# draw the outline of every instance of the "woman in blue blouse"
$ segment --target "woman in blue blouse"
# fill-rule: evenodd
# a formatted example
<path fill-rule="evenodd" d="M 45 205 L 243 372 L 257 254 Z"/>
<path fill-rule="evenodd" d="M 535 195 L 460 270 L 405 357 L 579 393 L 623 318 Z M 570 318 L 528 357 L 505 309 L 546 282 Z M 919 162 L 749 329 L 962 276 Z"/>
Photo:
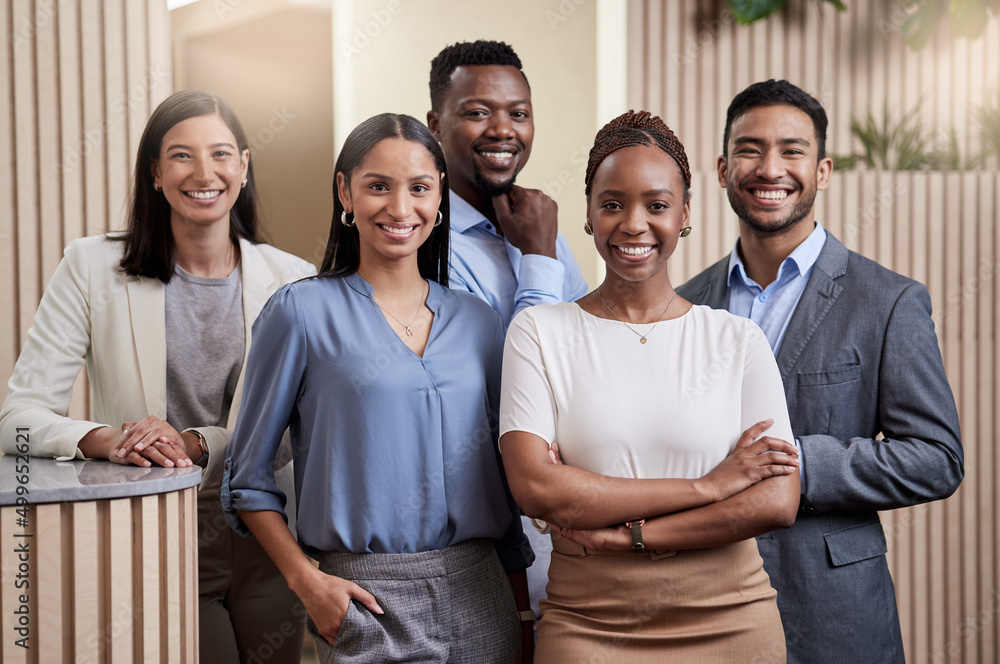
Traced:
<path fill-rule="evenodd" d="M 279 289 L 258 317 L 248 362 L 244 403 L 231 444 L 223 487 L 223 506 L 234 529 L 257 538 L 306 607 L 323 662 L 453 661 L 518 662 L 522 642 L 512 585 L 523 592 L 523 608 L 528 609 L 523 570 L 532 562 L 498 458 L 496 426 L 504 332 L 500 317 L 476 297 L 447 289 L 449 225 L 445 159 L 437 142 L 423 124 L 406 115 L 381 114 L 359 125 L 348 137 L 336 165 L 334 218 L 320 276 Z M 283 519 L 284 494 L 277 489 L 271 470 L 284 429 L 290 429 L 294 455 L 298 544 Z M 318 571 L 305 555 L 319 559 Z"/>

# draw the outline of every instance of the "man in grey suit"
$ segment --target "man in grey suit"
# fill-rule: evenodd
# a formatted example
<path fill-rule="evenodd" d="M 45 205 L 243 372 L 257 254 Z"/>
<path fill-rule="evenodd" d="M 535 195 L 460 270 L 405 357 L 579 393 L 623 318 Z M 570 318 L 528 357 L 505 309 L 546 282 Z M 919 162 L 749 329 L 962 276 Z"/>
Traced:
<path fill-rule="evenodd" d="M 887 545 L 877 512 L 945 498 L 956 490 L 964 474 L 957 410 L 944 370 L 931 316 L 931 302 L 925 287 L 849 250 L 814 220 L 814 196 L 829 185 L 833 162 L 824 155 L 827 114 L 814 98 L 785 80 L 756 83 L 737 95 L 727 111 L 723 156 L 718 159 L 718 176 L 740 221 L 740 236 L 732 253 L 677 290 L 690 301 L 750 317 L 761 326 L 774 351 L 784 385 L 792 427 L 802 458 L 802 495 L 799 515 L 792 528 L 757 537 L 759 549 L 775 590 L 786 634 L 788 662 L 904 662 L 903 649 L 893 587 L 885 557 Z"/>

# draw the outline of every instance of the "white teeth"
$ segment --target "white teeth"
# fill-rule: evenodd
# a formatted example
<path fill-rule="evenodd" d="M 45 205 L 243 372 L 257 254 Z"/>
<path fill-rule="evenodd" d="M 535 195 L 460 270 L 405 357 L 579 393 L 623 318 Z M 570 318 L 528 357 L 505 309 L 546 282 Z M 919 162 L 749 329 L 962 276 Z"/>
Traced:
<path fill-rule="evenodd" d="M 754 190 L 753 194 L 756 198 L 772 200 L 781 200 L 787 198 L 788 192 L 783 190 L 771 191 Z"/>
<path fill-rule="evenodd" d="M 480 152 L 485 156 L 494 159 L 500 160 L 504 160 L 512 157 L 514 153 L 510 152 Z"/>
<path fill-rule="evenodd" d="M 185 192 L 187 196 L 197 199 L 210 199 L 215 197 L 221 194 L 221 190 L 214 190 L 212 191 L 193 191 Z"/>
<path fill-rule="evenodd" d="M 642 256 L 652 251 L 653 247 L 651 246 L 615 246 L 618 250 L 627 255 L 634 256 Z"/>
<path fill-rule="evenodd" d="M 381 228 L 393 234 L 397 234 L 401 235 L 406 234 L 412 232 L 416 228 L 415 226 L 401 227 L 394 227 L 386 225 L 380 225 L 380 229 Z"/>

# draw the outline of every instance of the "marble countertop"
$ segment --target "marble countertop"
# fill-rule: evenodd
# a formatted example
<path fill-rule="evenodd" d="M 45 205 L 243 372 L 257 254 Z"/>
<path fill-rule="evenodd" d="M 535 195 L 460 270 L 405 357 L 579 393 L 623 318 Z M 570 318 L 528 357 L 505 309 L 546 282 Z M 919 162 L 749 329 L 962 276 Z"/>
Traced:
<path fill-rule="evenodd" d="M 0 455 L 0 506 L 15 505 L 19 495 L 25 496 L 28 504 L 99 500 L 166 493 L 196 486 L 201 482 L 202 469 L 197 466 L 178 468 L 123 466 L 104 460 L 82 461 L 57 461 L 53 459 L 8 455 Z M 27 486 L 27 492 L 17 493 L 19 486 Z"/>

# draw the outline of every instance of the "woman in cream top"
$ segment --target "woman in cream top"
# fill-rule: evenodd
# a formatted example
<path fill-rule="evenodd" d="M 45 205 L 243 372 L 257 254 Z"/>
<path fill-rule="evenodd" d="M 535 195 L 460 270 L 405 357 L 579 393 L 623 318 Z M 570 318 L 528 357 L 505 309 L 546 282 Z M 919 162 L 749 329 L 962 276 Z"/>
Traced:
<path fill-rule="evenodd" d="M 689 303 L 676 296 L 666 268 L 680 238 L 688 235 L 690 173 L 682 145 L 660 119 L 632 111 L 608 123 L 597 135 L 587 168 L 587 229 L 608 269 L 602 285 L 576 302 L 532 307 L 514 317 L 506 339 L 501 400 L 500 445 L 511 490 L 526 514 L 551 524 L 555 546 L 538 631 L 537 658 L 545 662 L 739 661 L 784 662 L 785 643 L 776 601 L 753 537 L 794 522 L 799 496 L 798 462 L 778 370 L 765 337 L 752 321 Z"/>

